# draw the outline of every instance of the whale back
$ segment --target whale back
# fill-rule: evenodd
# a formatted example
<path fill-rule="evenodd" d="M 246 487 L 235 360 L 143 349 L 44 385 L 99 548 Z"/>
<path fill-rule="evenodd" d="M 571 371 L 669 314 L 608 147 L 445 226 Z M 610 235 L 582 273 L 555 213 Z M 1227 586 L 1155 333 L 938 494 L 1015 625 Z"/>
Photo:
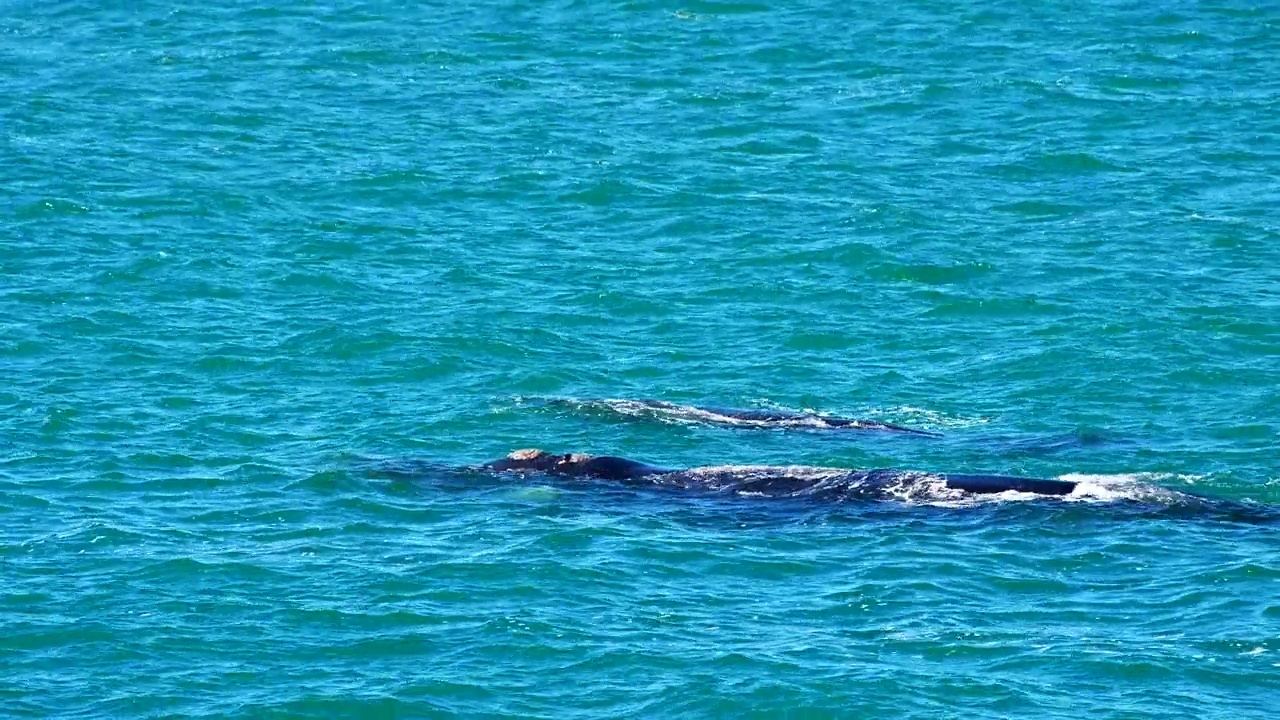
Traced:
<path fill-rule="evenodd" d="M 514 451 L 504 458 L 485 464 L 486 468 L 499 472 L 540 472 L 569 477 L 588 477 L 609 480 L 629 480 L 672 471 L 625 458 L 613 456 L 595 456 L 575 453 L 569 454 L 554 454 L 538 449 L 524 449 Z"/>

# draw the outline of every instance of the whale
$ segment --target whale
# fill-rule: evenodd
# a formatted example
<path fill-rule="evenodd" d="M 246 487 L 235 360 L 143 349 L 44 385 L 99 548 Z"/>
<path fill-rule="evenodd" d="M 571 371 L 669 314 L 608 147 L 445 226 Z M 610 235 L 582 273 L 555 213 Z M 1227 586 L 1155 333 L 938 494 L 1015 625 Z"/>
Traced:
<path fill-rule="evenodd" d="M 688 406 L 712 416 L 722 416 L 738 422 L 729 424 L 752 424 L 767 427 L 811 427 L 825 429 L 876 430 L 931 437 L 942 437 L 937 433 L 878 421 L 821 414 L 771 410 Z"/>
<path fill-rule="evenodd" d="M 740 428 L 758 428 L 773 429 L 879 431 L 926 437 L 942 437 L 939 433 L 868 419 L 838 416 L 812 412 L 766 409 L 748 409 L 714 406 L 684 405 L 662 400 L 640 399 L 606 399 L 590 400 L 550 399 L 543 401 L 551 405 L 564 405 L 583 410 L 605 410 L 625 417 L 654 419 L 685 424 L 699 424 Z"/>
<path fill-rule="evenodd" d="M 1076 491 L 1075 481 L 991 474 L 941 473 L 892 469 L 858 469 L 804 466 L 728 465 L 685 468 L 669 468 L 617 456 L 600 456 L 578 453 L 557 454 L 538 449 L 523 449 L 481 466 L 490 472 L 526 475 L 534 473 L 566 479 L 588 479 L 669 488 L 768 497 L 805 497 L 843 499 L 894 496 L 910 493 L 913 486 L 947 490 L 956 493 L 987 494 L 1014 492 L 1051 496 L 1064 496 Z"/>
<path fill-rule="evenodd" d="M 630 492 L 674 492 L 676 496 L 718 498 L 747 501 L 763 498 L 810 500 L 836 507 L 883 501 L 960 507 L 991 500 L 1084 501 L 1084 505 L 1123 517 L 1188 520 L 1206 520 L 1280 527 L 1280 506 L 1254 499 L 1222 497 L 1174 489 L 1131 475 L 1074 475 L 1072 480 L 975 473 L 945 473 L 881 468 L 866 470 L 835 467 L 748 465 L 723 465 L 684 468 L 666 467 L 618 456 L 572 453 L 560 454 L 527 448 L 490 462 L 461 466 L 413 457 L 370 459 L 361 469 L 371 477 L 394 482 L 425 483 L 445 489 L 490 491 L 493 483 L 510 486 L 515 478 L 525 485 L 549 483 L 567 490 L 608 491 L 611 486 Z"/>

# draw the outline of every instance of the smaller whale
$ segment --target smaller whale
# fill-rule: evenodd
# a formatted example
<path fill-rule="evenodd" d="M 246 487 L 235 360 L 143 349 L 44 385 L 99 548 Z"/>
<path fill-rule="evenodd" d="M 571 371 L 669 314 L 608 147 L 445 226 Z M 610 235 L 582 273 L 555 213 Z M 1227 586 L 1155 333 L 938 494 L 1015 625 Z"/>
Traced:
<path fill-rule="evenodd" d="M 789 466 L 719 466 L 682 469 L 661 467 L 621 457 L 578 454 L 556 454 L 537 449 L 516 450 L 504 458 L 485 464 L 484 468 L 495 472 L 540 473 L 559 477 L 593 479 L 687 489 L 776 497 L 812 497 L 840 499 L 895 496 L 915 484 L 941 484 L 947 490 L 984 494 L 1013 491 L 1054 496 L 1068 495 L 1076 489 L 1078 483 L 1063 480 L 982 474 L 933 473 L 887 469 L 862 470 L 826 467 Z"/>
<path fill-rule="evenodd" d="M 872 420 L 835 416 L 817 413 L 764 409 L 746 409 L 705 406 L 683 405 L 661 400 L 641 400 L 607 399 L 603 400 L 552 400 L 547 402 L 589 409 L 601 408 L 629 417 L 645 417 L 690 424 L 698 423 L 723 426 L 753 428 L 831 429 L 884 431 L 928 437 L 941 437 L 938 433 Z"/>

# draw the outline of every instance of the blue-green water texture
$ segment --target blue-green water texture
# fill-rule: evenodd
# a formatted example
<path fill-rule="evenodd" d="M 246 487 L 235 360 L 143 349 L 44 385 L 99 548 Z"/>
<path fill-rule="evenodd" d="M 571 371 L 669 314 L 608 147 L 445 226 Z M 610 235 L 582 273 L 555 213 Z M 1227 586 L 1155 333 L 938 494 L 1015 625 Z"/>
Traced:
<path fill-rule="evenodd" d="M 20 718 L 1269 718 L 1280 713 L 1280 4 L 1263 0 L 1040 2 L 696 0 L 120 2 L 0 1 L 0 716 Z M 631 457 L 662 466 L 797 465 L 1068 478 L 1081 484 L 1072 495 L 904 493 L 860 502 L 676 492 L 474 469 L 524 447 Z M 688 405 L 822 412 L 914 427 L 941 436 L 708 422 Z"/>

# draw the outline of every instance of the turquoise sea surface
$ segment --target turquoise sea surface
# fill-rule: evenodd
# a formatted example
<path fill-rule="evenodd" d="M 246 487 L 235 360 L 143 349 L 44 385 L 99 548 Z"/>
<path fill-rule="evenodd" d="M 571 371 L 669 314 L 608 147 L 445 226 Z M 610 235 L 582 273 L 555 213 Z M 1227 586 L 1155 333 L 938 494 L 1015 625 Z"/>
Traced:
<path fill-rule="evenodd" d="M 0 25 L 0 717 L 85 718 L 1277 718 L 1280 703 L 1280 5 L 1266 0 L 862 3 L 831 0 L 455 2 L 117 2 L 1 0 Z M 1080 481 L 1069 497 L 911 495 L 863 503 L 668 493 L 468 470 L 522 446 L 633 457 L 664 466 L 759 464 L 999 473 Z M 841 414 L 931 430 L 942 437 L 711 424 L 690 413 L 637 411 L 635 400 Z"/>

